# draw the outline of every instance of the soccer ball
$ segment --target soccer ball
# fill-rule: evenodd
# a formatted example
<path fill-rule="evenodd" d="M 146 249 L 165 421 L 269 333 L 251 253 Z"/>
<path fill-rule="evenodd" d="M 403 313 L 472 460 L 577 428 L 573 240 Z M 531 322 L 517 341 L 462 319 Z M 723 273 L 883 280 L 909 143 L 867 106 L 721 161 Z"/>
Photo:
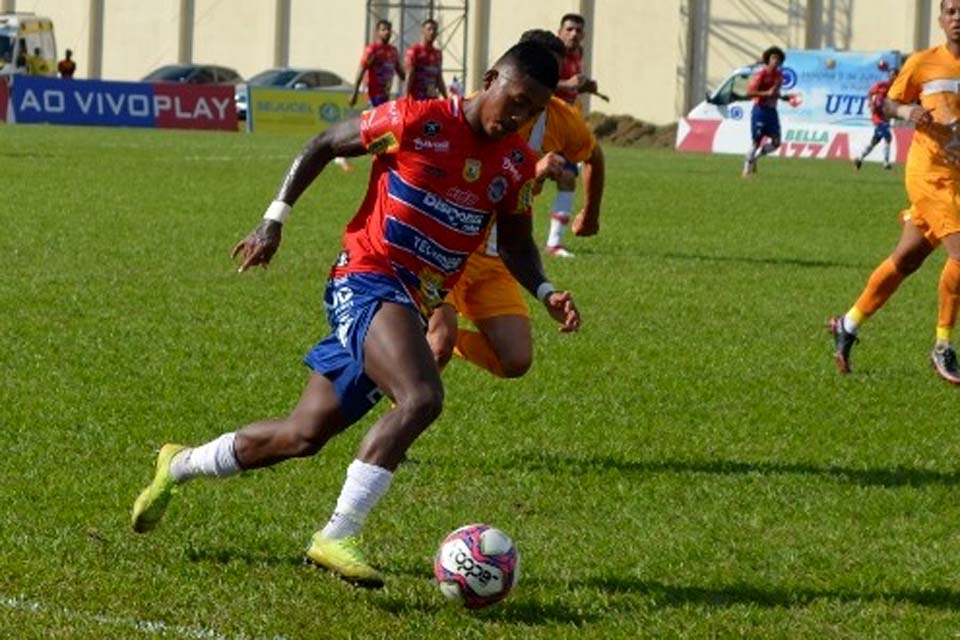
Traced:
<path fill-rule="evenodd" d="M 446 598 L 460 603 L 469 608 L 483 608 L 504 599 L 514 587 L 519 577 L 519 554 L 511 538 L 497 528 L 484 524 L 472 524 L 461 527 L 450 533 L 441 543 L 434 562 L 434 572 L 441 592 Z"/>

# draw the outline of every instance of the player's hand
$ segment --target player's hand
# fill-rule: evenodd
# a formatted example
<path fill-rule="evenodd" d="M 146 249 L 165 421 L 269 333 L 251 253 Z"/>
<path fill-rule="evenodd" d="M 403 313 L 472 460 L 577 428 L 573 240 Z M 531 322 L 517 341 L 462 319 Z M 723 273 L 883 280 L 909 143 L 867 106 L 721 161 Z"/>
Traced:
<path fill-rule="evenodd" d="M 581 319 L 580 314 L 574 303 L 572 296 L 568 291 L 554 291 L 546 299 L 544 303 L 549 313 L 556 321 L 560 323 L 560 331 L 565 333 L 577 331 L 580 327 L 581 323 Z"/>
<path fill-rule="evenodd" d="M 348 104 L 351 108 L 355 106 L 358 99 L 358 97 L 356 94 L 352 95 L 348 103 Z"/>
<path fill-rule="evenodd" d="M 595 236 L 599 231 L 599 212 L 590 214 L 585 209 L 581 209 L 574 219 L 571 226 L 573 232 L 575 236 L 584 237 Z"/>
<path fill-rule="evenodd" d="M 549 178 L 558 180 L 564 177 L 569 177 L 570 171 L 566 169 L 567 161 L 565 157 L 555 152 L 549 152 L 541 158 L 537 163 L 535 171 L 535 179 L 542 186 L 543 181 Z"/>
<path fill-rule="evenodd" d="M 281 239 L 282 224 L 272 220 L 263 220 L 248 236 L 234 246 L 230 258 L 236 258 L 239 254 L 241 262 L 238 272 L 244 272 L 250 267 L 260 265 L 266 268 L 279 246 Z"/>
<path fill-rule="evenodd" d="M 578 89 L 578 93 L 588 93 L 592 94 L 598 91 L 598 85 L 596 81 L 592 79 L 588 78 L 583 78 L 580 82 Z"/>
<path fill-rule="evenodd" d="M 908 116 L 906 119 L 918 126 L 927 126 L 933 124 L 932 110 L 928 110 L 919 105 L 913 105 L 910 109 Z"/>

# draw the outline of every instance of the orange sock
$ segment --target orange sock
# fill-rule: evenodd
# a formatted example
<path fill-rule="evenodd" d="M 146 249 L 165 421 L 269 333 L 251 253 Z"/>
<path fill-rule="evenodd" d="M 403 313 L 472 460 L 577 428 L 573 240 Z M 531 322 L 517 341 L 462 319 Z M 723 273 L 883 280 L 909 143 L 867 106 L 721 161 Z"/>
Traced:
<path fill-rule="evenodd" d="M 938 338 L 943 335 L 948 341 L 956 320 L 958 307 L 960 305 L 960 261 L 948 257 L 941 274 L 938 291 L 939 295 L 938 327 Z"/>
<path fill-rule="evenodd" d="M 888 258 L 874 270 L 868 280 L 867 284 L 854 306 L 866 317 L 870 316 L 882 307 L 885 302 L 891 297 L 906 276 L 898 271 L 892 259 Z"/>
<path fill-rule="evenodd" d="M 458 356 L 482 368 L 499 377 L 504 377 L 502 366 L 496 354 L 485 337 L 478 332 L 459 328 L 454 353 Z"/>

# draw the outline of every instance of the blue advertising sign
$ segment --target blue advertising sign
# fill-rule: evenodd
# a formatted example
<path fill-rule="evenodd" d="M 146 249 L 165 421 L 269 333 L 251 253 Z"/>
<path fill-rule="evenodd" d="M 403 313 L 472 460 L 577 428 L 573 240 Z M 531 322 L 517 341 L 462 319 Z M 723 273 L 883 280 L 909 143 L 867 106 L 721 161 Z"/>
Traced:
<path fill-rule="evenodd" d="M 797 93 L 800 102 L 794 107 L 781 109 L 783 116 L 795 121 L 812 121 L 825 124 L 870 126 L 870 106 L 867 99 L 867 94 L 871 86 L 878 81 L 889 79 L 889 71 L 881 70 L 880 61 L 884 61 L 889 69 L 896 69 L 899 65 L 899 55 L 894 51 L 860 53 L 852 52 L 788 50 L 782 70 L 784 77 L 782 93 Z"/>
<path fill-rule="evenodd" d="M 130 82 L 78 81 L 65 81 L 54 78 L 27 76 L 17 76 L 13 83 L 12 100 L 15 121 L 19 123 L 42 123 L 103 126 L 155 127 L 156 123 L 153 85 Z"/>

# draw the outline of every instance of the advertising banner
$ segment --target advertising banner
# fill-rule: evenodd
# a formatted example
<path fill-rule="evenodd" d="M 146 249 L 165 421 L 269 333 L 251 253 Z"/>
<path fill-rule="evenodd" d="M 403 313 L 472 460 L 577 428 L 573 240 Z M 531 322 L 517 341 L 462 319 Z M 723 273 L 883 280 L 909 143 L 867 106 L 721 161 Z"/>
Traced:
<path fill-rule="evenodd" d="M 45 123 L 70 125 L 180 128 L 185 129 L 214 129 L 237 131 L 237 121 L 232 87 L 97 81 L 91 80 L 72 80 L 27 76 L 18 76 L 13 86 L 12 97 L 13 115 L 17 123 Z"/>
<path fill-rule="evenodd" d="M 865 148 L 872 138 L 874 129 L 867 93 L 875 82 L 889 78 L 889 69 L 896 69 L 899 63 L 899 55 L 896 51 L 854 52 L 788 50 L 782 70 L 784 78 L 780 93 L 792 96 L 790 101 L 780 101 L 778 107 L 782 136 L 778 156 L 791 157 L 851 160 Z M 750 121 L 753 102 L 746 98 L 747 85 L 759 66 L 736 69 L 708 99 L 698 105 L 678 123 L 676 149 L 683 151 L 744 154 L 751 145 Z M 895 127 L 891 129 L 893 136 L 892 158 L 901 163 L 905 160 L 913 133 L 912 127 Z M 876 161 L 882 160 L 882 146 L 878 145 L 866 159 Z"/>
<path fill-rule="evenodd" d="M 307 135 L 319 133 L 335 123 L 358 115 L 363 109 L 349 107 L 348 103 L 351 93 L 342 91 L 272 89 L 249 86 L 247 123 L 248 131 L 259 132 L 285 132 Z"/>

